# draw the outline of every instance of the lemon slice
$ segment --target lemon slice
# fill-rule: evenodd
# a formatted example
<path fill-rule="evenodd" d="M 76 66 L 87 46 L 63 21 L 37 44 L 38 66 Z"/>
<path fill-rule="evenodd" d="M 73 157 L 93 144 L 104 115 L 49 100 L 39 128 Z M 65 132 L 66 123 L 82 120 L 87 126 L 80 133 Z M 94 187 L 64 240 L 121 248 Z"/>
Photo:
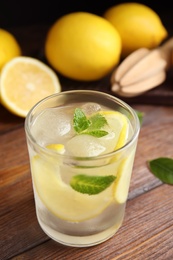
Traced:
<path fill-rule="evenodd" d="M 1 72 L 0 82 L 1 90 L 1 96 L 2 104 L 10 111 L 16 115 L 21 117 L 25 117 L 30 109 L 34 105 L 40 100 L 48 95 L 60 92 L 61 88 L 59 80 L 55 72 L 45 64 L 38 60 L 33 58 L 27 57 L 21 56 L 23 57 L 16 57 L 12 59 L 7 63 L 6 63 Z"/>
<path fill-rule="evenodd" d="M 129 124 L 127 120 L 126 116 L 121 113 L 117 111 L 102 111 L 101 113 L 105 116 L 108 123 L 108 124 L 112 130 L 115 134 L 116 137 L 118 137 L 117 140 L 114 150 L 116 150 L 120 148 L 126 144 L 124 143 L 126 143 L 129 131 Z"/>
<path fill-rule="evenodd" d="M 122 204 L 126 202 L 128 195 L 129 188 L 130 184 L 132 170 L 134 158 L 135 150 L 134 148 L 133 150 L 128 157 L 123 160 L 119 167 L 117 175 L 117 179 L 114 186 L 114 197 L 117 202 Z"/>
<path fill-rule="evenodd" d="M 131 175 L 133 164 L 135 151 L 134 147 L 127 157 L 120 164 L 118 168 L 117 177 L 114 187 L 114 197 L 117 203 L 118 203 L 122 204 L 126 202 L 128 195 L 129 188 L 130 184 Z M 120 147 L 124 146 L 127 140 L 129 132 L 129 124 L 127 119 L 124 115 L 117 111 L 103 111 L 103 113 L 107 119 L 108 123 L 115 133 L 119 132 L 117 142 L 115 148 L 115 150 L 119 149 Z M 119 156 L 115 156 L 114 161 L 119 160 Z"/>
<path fill-rule="evenodd" d="M 102 213 L 108 206 L 113 200 L 113 189 L 109 188 L 100 193 L 101 194 L 93 195 L 83 194 L 74 190 L 68 185 L 62 181 L 57 167 L 55 170 L 55 165 L 51 164 L 45 161 L 38 156 L 34 156 L 31 163 L 34 184 L 37 192 L 40 198 L 46 207 L 56 216 L 64 220 L 75 222 L 80 222 L 89 219 L 93 218 Z M 69 174 L 69 172 L 65 173 L 63 174 Z"/>
<path fill-rule="evenodd" d="M 45 147 L 49 149 L 52 150 L 53 150 L 61 154 L 64 154 L 65 152 L 65 148 L 63 144 L 50 144 Z"/>

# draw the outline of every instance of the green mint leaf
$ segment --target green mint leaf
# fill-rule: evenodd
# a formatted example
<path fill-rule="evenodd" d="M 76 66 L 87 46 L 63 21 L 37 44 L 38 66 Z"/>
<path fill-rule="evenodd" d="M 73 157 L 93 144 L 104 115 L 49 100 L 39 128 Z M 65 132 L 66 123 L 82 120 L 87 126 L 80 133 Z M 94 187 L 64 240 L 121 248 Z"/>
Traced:
<path fill-rule="evenodd" d="M 99 138 L 107 135 L 109 133 L 107 131 L 101 130 L 88 130 L 83 133 Z"/>
<path fill-rule="evenodd" d="M 85 130 L 89 127 L 91 123 L 90 122 L 87 118 L 84 113 L 80 108 L 76 108 L 75 111 L 73 121 L 73 126 L 76 132 L 79 133 L 83 132 Z"/>
<path fill-rule="evenodd" d="M 169 184 L 173 184 L 173 159 L 171 158 L 162 157 L 149 161 L 148 163 L 150 171 L 159 179 L 163 182 Z"/>
<path fill-rule="evenodd" d="M 86 134 L 91 135 L 95 137 L 102 137 L 108 134 L 108 132 L 101 129 L 103 127 L 107 124 L 107 121 L 104 116 L 99 113 L 96 114 L 92 116 L 88 119 L 85 114 L 80 108 L 76 108 L 75 111 L 73 121 L 73 126 L 75 131 L 79 134 Z"/>
<path fill-rule="evenodd" d="M 92 176 L 84 175 L 80 174 L 82 175 L 75 175 L 71 180 L 70 184 L 73 189 L 81 193 L 90 195 L 94 195 L 99 193 L 103 191 L 111 185 L 112 183 L 116 178 L 116 177 L 112 175 L 106 176 Z"/>
<path fill-rule="evenodd" d="M 90 124 L 90 129 L 100 129 L 106 125 L 107 123 L 107 121 L 104 116 L 99 113 L 96 114 L 90 117 L 91 125 Z"/>

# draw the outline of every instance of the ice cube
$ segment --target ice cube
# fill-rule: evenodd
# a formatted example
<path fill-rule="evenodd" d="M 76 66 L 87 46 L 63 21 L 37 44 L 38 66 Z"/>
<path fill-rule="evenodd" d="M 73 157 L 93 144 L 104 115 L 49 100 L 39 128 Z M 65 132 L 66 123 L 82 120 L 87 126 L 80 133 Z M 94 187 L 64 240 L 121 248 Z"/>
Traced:
<path fill-rule="evenodd" d="M 86 115 L 88 115 L 88 116 L 93 114 L 101 110 L 101 106 L 98 104 L 93 102 L 89 102 L 83 105 L 82 106 L 81 108 Z"/>
<path fill-rule="evenodd" d="M 105 153 L 104 152 L 106 148 L 100 143 L 98 138 L 88 135 L 83 134 L 74 137 L 67 142 L 66 147 L 66 151 L 71 155 L 78 157 L 90 157 L 97 156 L 103 153 Z"/>
<path fill-rule="evenodd" d="M 68 113 L 63 111 L 63 108 L 50 108 L 50 109 L 43 110 L 45 111 L 36 119 L 32 132 L 33 136 L 36 138 L 40 145 L 43 145 L 49 143 L 64 143 L 64 140 L 73 136 L 74 135 L 74 131 L 71 125 L 72 113 L 73 112 L 68 112 Z"/>

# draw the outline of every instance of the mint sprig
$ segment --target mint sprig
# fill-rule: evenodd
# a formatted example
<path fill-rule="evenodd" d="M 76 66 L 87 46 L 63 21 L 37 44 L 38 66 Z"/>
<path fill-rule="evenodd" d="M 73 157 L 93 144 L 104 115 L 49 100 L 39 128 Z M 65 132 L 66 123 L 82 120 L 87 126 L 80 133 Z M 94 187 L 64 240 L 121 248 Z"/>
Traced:
<path fill-rule="evenodd" d="M 99 113 L 95 114 L 92 116 L 88 118 L 87 118 L 85 114 L 80 108 L 76 108 L 74 113 L 73 122 L 73 126 L 75 131 L 79 134 L 86 134 L 91 135 L 97 137 L 102 137 L 108 134 L 108 132 L 102 129 L 107 123 L 107 121 L 104 116 Z"/>
<path fill-rule="evenodd" d="M 149 161 L 148 164 L 150 171 L 159 179 L 163 182 L 168 184 L 172 184 L 173 186 L 173 160 L 172 158 L 162 157 L 160 158 L 159 158 Z"/>
<path fill-rule="evenodd" d="M 90 125 L 91 124 L 90 119 L 89 121 L 83 111 L 79 108 L 76 108 L 75 111 L 73 121 L 73 125 L 76 132 L 80 134 L 81 133 L 87 129 Z"/>
<path fill-rule="evenodd" d="M 91 195 L 95 195 L 103 191 L 107 188 L 113 183 L 116 178 L 116 177 L 112 175 L 106 176 L 91 176 L 82 174 L 80 175 L 75 175 L 71 180 L 70 184 L 72 188 L 78 192 L 85 194 Z"/>

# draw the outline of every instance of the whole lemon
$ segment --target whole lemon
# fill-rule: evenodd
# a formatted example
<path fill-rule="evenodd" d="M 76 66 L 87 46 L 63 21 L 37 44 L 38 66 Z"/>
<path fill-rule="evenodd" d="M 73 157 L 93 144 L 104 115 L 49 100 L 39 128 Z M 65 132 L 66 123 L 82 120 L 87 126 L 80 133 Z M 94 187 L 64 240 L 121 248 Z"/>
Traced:
<path fill-rule="evenodd" d="M 0 29 L 0 72 L 2 68 L 8 61 L 9 61 L 13 58 L 21 55 L 21 49 L 19 44 L 15 38 L 11 33 L 6 30 L 2 29 Z"/>
<path fill-rule="evenodd" d="M 97 80 L 103 77 L 113 69 L 113 68 L 119 61 L 121 53 L 121 39 L 119 34 L 112 24 L 104 18 L 87 12 L 74 12 L 60 17 L 51 27 L 48 32 L 45 43 L 45 55 L 50 65 L 64 76 L 77 80 L 82 80 L 86 81 L 93 80 Z"/>
<path fill-rule="evenodd" d="M 127 56 L 132 52 L 139 48 L 144 47 L 151 49 L 158 46 L 168 35 L 167 31 L 163 25 L 161 20 L 157 13 L 149 7 L 143 4 L 137 3 L 131 2 L 133 3 L 125 3 L 119 4 L 109 8 L 102 16 L 112 23 L 119 33 L 121 37 L 122 43 L 122 56 Z"/>

